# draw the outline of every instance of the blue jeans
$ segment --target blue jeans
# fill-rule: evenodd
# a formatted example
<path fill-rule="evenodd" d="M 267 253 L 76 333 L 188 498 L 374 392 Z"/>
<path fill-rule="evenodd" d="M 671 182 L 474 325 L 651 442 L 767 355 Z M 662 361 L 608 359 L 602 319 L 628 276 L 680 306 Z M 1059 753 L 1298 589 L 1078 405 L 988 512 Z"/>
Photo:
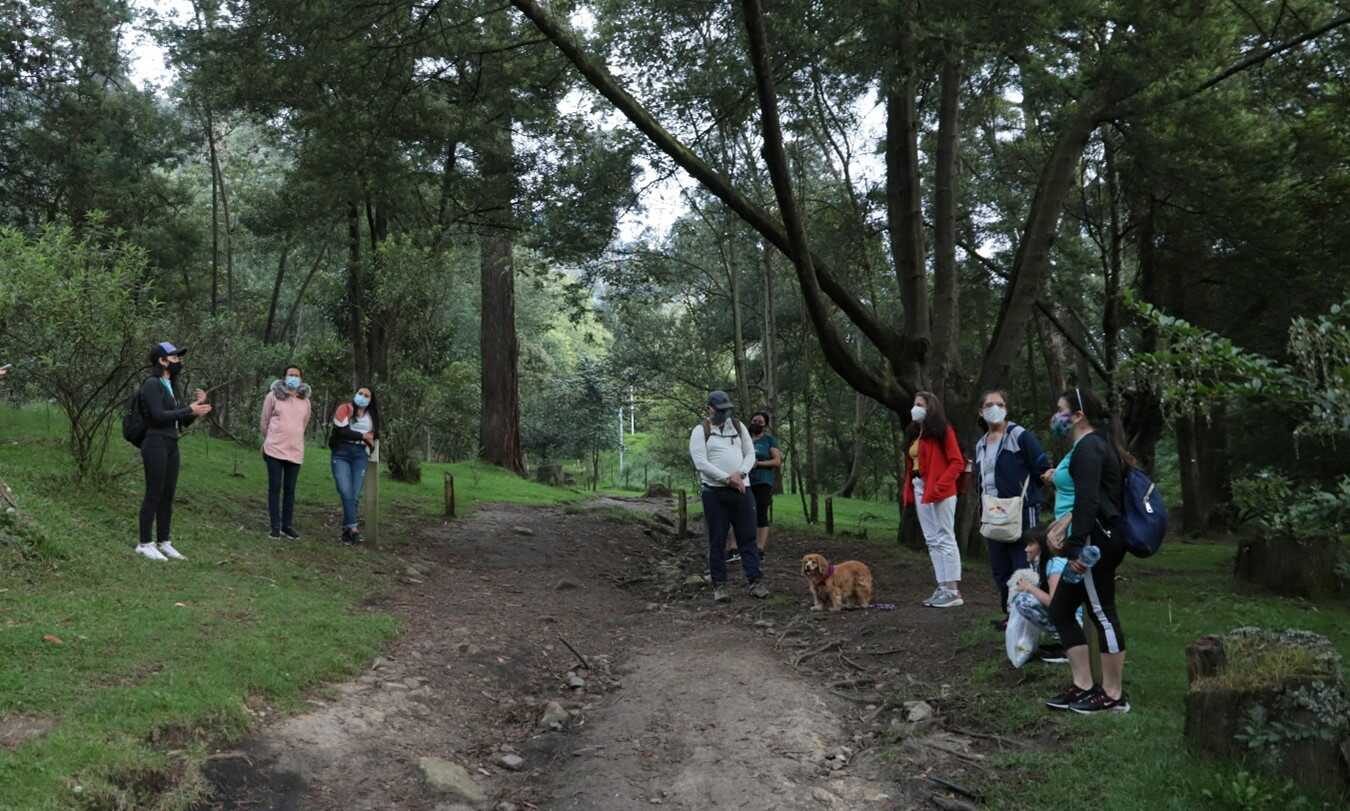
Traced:
<path fill-rule="evenodd" d="M 268 474 L 268 503 L 270 527 L 274 533 L 282 529 L 293 530 L 295 492 L 300 465 L 293 462 L 279 459 L 263 454 Z"/>
<path fill-rule="evenodd" d="M 362 492 L 365 475 L 369 460 L 369 455 L 364 444 L 342 443 L 332 452 L 331 463 L 332 473 L 343 508 L 343 528 L 354 529 L 358 526 L 358 505 Z"/>
<path fill-rule="evenodd" d="M 761 577 L 760 560 L 756 537 L 756 509 L 754 497 L 749 488 L 742 494 L 732 487 L 712 488 L 704 487 L 701 494 L 705 520 L 709 535 L 709 569 L 712 582 L 715 586 L 725 584 L 727 579 L 725 544 L 729 527 L 734 530 L 743 569 L 749 583 L 755 583 Z"/>

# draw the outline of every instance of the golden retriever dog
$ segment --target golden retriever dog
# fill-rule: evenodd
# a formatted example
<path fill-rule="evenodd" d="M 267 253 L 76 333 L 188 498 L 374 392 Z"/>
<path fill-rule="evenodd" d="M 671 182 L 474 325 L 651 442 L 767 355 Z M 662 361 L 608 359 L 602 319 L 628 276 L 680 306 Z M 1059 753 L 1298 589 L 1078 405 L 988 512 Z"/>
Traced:
<path fill-rule="evenodd" d="M 840 611 L 845 600 L 852 599 L 861 609 L 871 606 L 873 594 L 873 580 L 869 567 L 858 561 L 848 561 L 833 565 L 824 557 L 818 554 L 809 554 L 802 558 L 801 573 L 807 580 L 814 602 L 811 610 L 822 610 L 827 599 L 831 611 Z"/>

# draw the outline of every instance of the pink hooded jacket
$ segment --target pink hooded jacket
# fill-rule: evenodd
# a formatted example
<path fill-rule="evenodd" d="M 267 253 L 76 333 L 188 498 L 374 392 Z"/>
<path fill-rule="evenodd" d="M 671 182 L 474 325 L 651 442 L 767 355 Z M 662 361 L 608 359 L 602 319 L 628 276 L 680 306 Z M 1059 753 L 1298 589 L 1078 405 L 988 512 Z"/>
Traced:
<path fill-rule="evenodd" d="M 294 393 L 286 388 L 284 382 L 279 380 L 274 382 L 264 401 L 260 423 L 260 429 L 264 437 L 262 449 L 264 454 L 275 459 L 302 464 L 304 455 L 304 438 L 306 429 L 311 416 L 310 387 L 303 383 Z"/>

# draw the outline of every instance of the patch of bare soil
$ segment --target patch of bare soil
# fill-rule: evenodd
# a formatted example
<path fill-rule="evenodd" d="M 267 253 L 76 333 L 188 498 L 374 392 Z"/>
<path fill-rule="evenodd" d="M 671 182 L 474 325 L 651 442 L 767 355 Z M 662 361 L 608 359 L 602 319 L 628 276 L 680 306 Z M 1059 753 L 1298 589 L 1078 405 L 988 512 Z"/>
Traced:
<path fill-rule="evenodd" d="M 616 520 L 612 510 L 484 508 L 465 520 L 426 528 L 402 558 L 372 550 L 372 565 L 399 565 L 401 588 L 369 601 L 368 610 L 393 611 L 405 621 L 405 633 L 362 676 L 311 698 L 312 711 L 266 723 L 238 749 L 214 754 L 204 769 L 217 794 L 200 809 L 630 809 L 647 805 L 686 809 L 912 808 L 936 794 L 956 799 L 926 778 L 978 786 L 994 740 L 949 729 L 943 715 L 959 673 L 975 653 L 957 651 L 957 633 L 970 621 L 984 622 L 997 609 L 982 569 L 967 573 L 967 607 L 943 611 L 918 605 L 934 588 L 928 562 L 881 544 L 774 536 L 765 570 L 775 597 L 758 601 L 739 591 L 731 603 L 714 606 L 703 578 L 706 540 L 674 538 L 665 527 L 669 500 L 631 504 L 626 499 L 602 506 L 636 507 L 634 521 Z M 896 603 L 896 609 L 814 614 L 798 571 L 800 555 L 820 550 L 833 560 L 862 559 L 873 568 L 879 602 Z"/>
<path fill-rule="evenodd" d="M 35 716 L 16 714 L 17 715 L 0 716 L 0 748 L 15 748 L 26 741 L 45 734 L 55 727 L 56 723 L 53 719 Z"/>

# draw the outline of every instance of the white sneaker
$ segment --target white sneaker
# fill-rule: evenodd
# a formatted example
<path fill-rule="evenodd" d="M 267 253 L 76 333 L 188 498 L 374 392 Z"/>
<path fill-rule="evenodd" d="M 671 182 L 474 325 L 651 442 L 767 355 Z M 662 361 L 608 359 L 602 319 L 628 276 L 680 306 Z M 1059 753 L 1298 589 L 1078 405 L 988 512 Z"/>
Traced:
<path fill-rule="evenodd" d="M 176 560 L 186 560 L 186 558 L 173 547 L 171 542 L 166 541 L 158 544 L 158 550 L 164 558 Z"/>
<path fill-rule="evenodd" d="M 169 559 L 164 555 L 152 544 L 138 544 L 135 548 L 135 553 L 151 560 L 156 561 L 166 561 Z"/>

